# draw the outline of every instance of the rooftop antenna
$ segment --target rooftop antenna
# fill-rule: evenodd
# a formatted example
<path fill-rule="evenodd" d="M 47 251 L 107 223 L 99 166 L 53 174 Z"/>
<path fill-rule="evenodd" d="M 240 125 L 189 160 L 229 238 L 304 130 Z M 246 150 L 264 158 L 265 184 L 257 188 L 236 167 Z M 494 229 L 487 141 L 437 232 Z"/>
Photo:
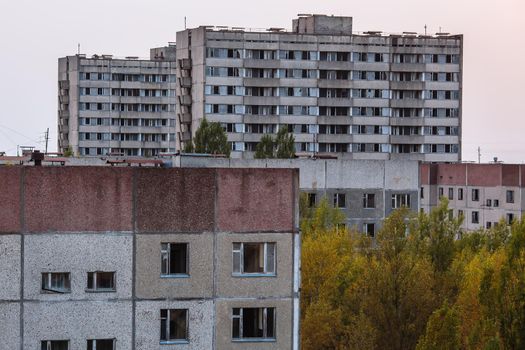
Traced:
<path fill-rule="evenodd" d="M 186 31 L 187 27 L 187 20 L 185 15 L 184 17 L 184 28 Z"/>
<path fill-rule="evenodd" d="M 48 152 L 48 148 L 49 134 L 49 128 L 47 128 L 45 135 L 45 154 L 49 153 Z"/>
<path fill-rule="evenodd" d="M 425 37 L 427 34 L 427 26 L 425 23 L 424 27 L 425 33 Z"/>
<path fill-rule="evenodd" d="M 478 147 L 478 163 L 480 163 L 481 155 L 481 150 L 479 146 Z"/>
<path fill-rule="evenodd" d="M 442 28 L 440 25 L 439 29 L 439 33 L 442 33 Z"/>
<path fill-rule="evenodd" d="M 78 55 L 80 55 L 80 43 L 78 43 Z"/>

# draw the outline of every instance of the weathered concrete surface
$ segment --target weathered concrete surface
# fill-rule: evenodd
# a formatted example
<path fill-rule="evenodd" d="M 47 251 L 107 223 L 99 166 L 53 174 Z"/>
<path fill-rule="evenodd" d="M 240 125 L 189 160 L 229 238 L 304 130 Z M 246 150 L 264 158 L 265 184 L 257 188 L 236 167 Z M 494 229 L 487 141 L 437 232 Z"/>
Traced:
<path fill-rule="evenodd" d="M 7 232 L 21 232 L 20 213 L 20 185 L 21 167 L 0 167 L 0 233 Z"/>
<path fill-rule="evenodd" d="M 0 235 L 0 301 L 7 300 L 16 300 L 20 299 L 21 262 L 21 235 Z"/>

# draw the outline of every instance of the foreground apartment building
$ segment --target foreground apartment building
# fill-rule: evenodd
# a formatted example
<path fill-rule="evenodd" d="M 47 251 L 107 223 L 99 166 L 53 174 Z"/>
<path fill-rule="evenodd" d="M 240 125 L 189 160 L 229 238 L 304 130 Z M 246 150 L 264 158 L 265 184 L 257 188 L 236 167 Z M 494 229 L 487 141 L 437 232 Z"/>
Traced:
<path fill-rule="evenodd" d="M 193 136 L 203 118 L 221 123 L 226 132 L 235 158 L 252 158 L 256 146 L 263 134 L 274 134 L 283 127 L 294 133 L 297 152 L 338 154 L 339 158 L 392 160 L 459 161 L 461 156 L 462 36 L 445 33 L 422 35 L 411 32 L 393 34 L 371 31 L 357 34 L 352 31 L 352 18 L 318 15 L 302 15 L 293 21 L 291 32 L 280 28 L 257 30 L 234 27 L 203 26 L 178 32 L 175 45 L 151 50 L 150 60 L 116 59 L 106 55 L 87 57 L 79 55 L 59 59 L 59 150 L 63 151 L 70 147 L 77 155 L 101 155 L 109 153 L 129 155 L 150 156 L 182 149 Z"/>
<path fill-rule="evenodd" d="M 509 224 L 513 221 L 521 219 L 525 212 L 525 164 L 504 164 L 500 163 L 482 164 L 469 163 L 435 164 L 422 163 L 420 169 L 421 185 L 420 194 L 421 209 L 428 212 L 439 203 L 440 197 L 446 197 L 449 201 L 450 214 L 454 216 L 460 216 L 464 217 L 463 228 L 467 230 L 475 230 L 481 228 L 490 228 L 503 219 Z"/>
<path fill-rule="evenodd" d="M 144 60 L 137 57 L 115 58 L 111 55 L 94 55 L 90 57 L 83 55 L 77 55 L 60 58 L 58 62 L 58 151 L 63 152 L 69 149 L 76 155 L 85 156 L 116 154 L 151 157 L 163 152 L 171 152 L 175 150 L 175 46 L 171 46 L 160 49 L 152 49 L 150 60 Z"/>
<path fill-rule="evenodd" d="M 0 166 L 0 251 L 0 350 L 31 349 L 51 350 L 252 349 L 298 349 L 299 321 L 299 279 L 300 245 L 297 223 L 298 173 L 293 169 L 172 169 L 96 166 L 60 167 Z"/>
<path fill-rule="evenodd" d="M 177 142 L 179 150 L 191 139 L 203 118 L 223 124 L 232 146 L 232 157 L 251 157 L 261 136 L 266 133 L 276 133 L 279 128 L 285 127 L 295 135 L 296 152 L 323 153 L 338 153 L 340 157 L 356 159 L 409 159 L 431 161 L 460 161 L 461 147 L 462 35 L 439 33 L 435 35 L 420 35 L 410 32 L 396 35 L 373 31 L 356 34 L 352 32 L 352 18 L 318 15 L 301 15 L 293 23 L 291 32 L 278 27 L 265 30 L 203 26 L 178 32 L 176 39 L 177 77 Z"/>

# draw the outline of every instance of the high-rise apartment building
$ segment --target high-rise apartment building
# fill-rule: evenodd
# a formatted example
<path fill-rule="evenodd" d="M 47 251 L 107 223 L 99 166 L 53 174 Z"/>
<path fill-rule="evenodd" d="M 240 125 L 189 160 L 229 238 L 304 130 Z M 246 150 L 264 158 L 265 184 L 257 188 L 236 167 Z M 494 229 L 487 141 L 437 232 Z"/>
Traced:
<path fill-rule="evenodd" d="M 58 70 L 59 95 L 58 100 L 58 148 L 61 153 L 69 149 L 80 156 L 115 154 L 142 156 L 155 156 L 162 152 L 175 151 L 175 64 L 174 59 L 175 49 L 173 45 L 164 48 L 152 49 L 150 60 L 145 60 L 130 56 L 123 59 L 117 59 L 110 55 L 94 55 L 88 58 L 84 55 L 67 56 L 59 59 Z"/>
<path fill-rule="evenodd" d="M 177 77 L 177 148 L 181 150 L 194 134 L 203 118 L 221 123 L 227 132 L 233 150 L 232 157 L 251 157 L 262 134 L 275 133 L 284 126 L 294 133 L 297 152 L 336 153 L 342 158 L 363 159 L 408 159 L 432 161 L 459 161 L 461 156 L 462 35 L 439 33 L 432 35 L 420 35 L 410 32 L 396 35 L 373 31 L 356 34 L 352 32 L 352 18 L 317 15 L 301 15 L 293 23 L 293 29 L 289 32 L 279 28 L 256 31 L 240 28 L 210 27 L 203 26 L 178 32 L 176 37 Z"/>

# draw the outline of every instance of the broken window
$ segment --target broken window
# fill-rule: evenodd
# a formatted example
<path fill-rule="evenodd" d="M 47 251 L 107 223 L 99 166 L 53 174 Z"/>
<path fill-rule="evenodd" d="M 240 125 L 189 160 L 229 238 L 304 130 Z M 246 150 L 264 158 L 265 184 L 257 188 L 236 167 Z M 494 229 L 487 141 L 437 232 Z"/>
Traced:
<path fill-rule="evenodd" d="M 188 309 L 161 309 L 160 312 L 161 319 L 160 332 L 160 339 L 161 343 L 180 342 L 188 342 Z"/>
<path fill-rule="evenodd" d="M 448 188 L 448 198 L 449 200 L 453 200 L 454 196 L 454 189 L 452 188 Z"/>
<path fill-rule="evenodd" d="M 308 207 L 312 208 L 315 207 L 316 203 L 316 193 L 307 193 L 307 197 Z"/>
<path fill-rule="evenodd" d="M 335 193 L 333 197 L 333 204 L 335 208 L 345 208 L 346 206 L 346 195 L 343 193 Z"/>
<path fill-rule="evenodd" d="M 459 188 L 458 191 L 458 200 L 463 200 L 463 188 Z"/>
<path fill-rule="evenodd" d="M 114 350 L 115 348 L 115 339 L 88 339 L 87 342 L 87 350 Z"/>
<path fill-rule="evenodd" d="M 42 291 L 57 293 L 70 293 L 70 273 L 63 273 L 65 272 L 56 273 L 50 272 L 52 273 L 42 273 Z"/>
<path fill-rule="evenodd" d="M 405 207 L 410 208 L 410 194 L 392 194 L 391 202 L 392 206 L 392 209 L 396 209 L 398 208 Z"/>
<path fill-rule="evenodd" d="M 233 308 L 232 313 L 232 337 L 234 340 L 239 339 L 275 339 L 275 308 L 267 308 Z"/>
<path fill-rule="evenodd" d="M 95 272 L 88 272 L 87 281 L 87 291 L 101 291 L 103 292 L 108 291 L 116 291 L 115 284 L 115 272 L 107 272 L 97 271 Z"/>
<path fill-rule="evenodd" d="M 474 224 L 478 224 L 479 222 L 479 212 L 477 211 L 472 211 L 472 218 L 471 222 Z"/>
<path fill-rule="evenodd" d="M 479 189 L 472 189 L 472 201 L 479 201 Z"/>
<path fill-rule="evenodd" d="M 513 213 L 509 213 L 507 214 L 506 215 L 506 221 L 508 225 L 511 225 L 513 223 L 514 219 L 514 215 Z"/>
<path fill-rule="evenodd" d="M 506 202 L 509 203 L 514 203 L 514 191 L 512 190 L 507 190 L 506 193 Z"/>
<path fill-rule="evenodd" d="M 276 252 L 275 243 L 233 243 L 233 275 L 259 274 L 274 275 L 275 273 L 275 258 Z"/>
<path fill-rule="evenodd" d="M 375 194 L 364 194 L 363 197 L 363 208 L 375 208 Z"/>
<path fill-rule="evenodd" d="M 188 243 L 161 243 L 161 275 L 174 276 L 181 275 L 186 276 L 189 274 L 188 269 Z"/>
<path fill-rule="evenodd" d="M 41 342 L 41 350 L 69 350 L 69 340 L 46 340 Z"/>
<path fill-rule="evenodd" d="M 367 234 L 368 236 L 373 237 L 375 236 L 375 224 L 373 223 L 364 223 L 363 226 L 363 233 Z"/>

